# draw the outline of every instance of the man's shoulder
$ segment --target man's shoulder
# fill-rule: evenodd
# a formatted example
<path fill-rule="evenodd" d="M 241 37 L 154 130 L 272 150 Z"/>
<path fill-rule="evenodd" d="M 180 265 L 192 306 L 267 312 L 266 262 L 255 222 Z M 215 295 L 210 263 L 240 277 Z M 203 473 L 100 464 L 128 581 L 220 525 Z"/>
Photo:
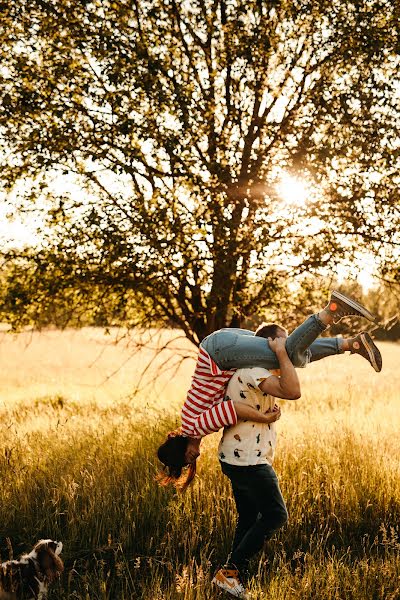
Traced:
<path fill-rule="evenodd" d="M 241 399 L 243 390 L 252 390 L 259 391 L 259 386 L 262 381 L 272 376 L 272 373 L 266 369 L 261 367 L 245 367 L 247 368 L 238 369 L 231 378 L 228 385 L 228 396 L 240 394 Z"/>
<path fill-rule="evenodd" d="M 233 377 L 237 380 L 246 380 L 246 379 L 250 380 L 259 379 L 261 380 L 272 376 L 272 372 L 267 369 L 262 367 L 247 367 L 245 368 L 238 369 Z"/>

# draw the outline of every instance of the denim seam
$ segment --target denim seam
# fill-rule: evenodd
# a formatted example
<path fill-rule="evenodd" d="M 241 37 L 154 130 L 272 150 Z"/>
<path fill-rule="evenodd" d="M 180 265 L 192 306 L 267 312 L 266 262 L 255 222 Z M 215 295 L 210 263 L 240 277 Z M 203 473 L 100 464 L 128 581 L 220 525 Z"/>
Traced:
<path fill-rule="evenodd" d="M 321 329 L 321 332 L 326 330 L 328 326 L 322 322 L 323 321 L 319 318 L 318 314 L 315 314 L 311 316 L 313 316 L 317 324 Z"/>

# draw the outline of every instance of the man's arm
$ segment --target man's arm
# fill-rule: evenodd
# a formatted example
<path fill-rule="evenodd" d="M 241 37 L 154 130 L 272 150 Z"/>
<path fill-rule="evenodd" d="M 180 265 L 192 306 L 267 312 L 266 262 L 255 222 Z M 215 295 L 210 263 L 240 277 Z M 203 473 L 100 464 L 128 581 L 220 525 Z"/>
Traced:
<path fill-rule="evenodd" d="M 279 361 L 281 374 L 280 377 L 272 376 L 262 381 L 259 385 L 260 390 L 275 397 L 294 400 L 300 398 L 301 394 L 300 384 L 296 370 L 289 358 L 285 346 L 285 338 L 276 338 L 274 339 L 268 338 L 270 348 L 275 352 Z"/>

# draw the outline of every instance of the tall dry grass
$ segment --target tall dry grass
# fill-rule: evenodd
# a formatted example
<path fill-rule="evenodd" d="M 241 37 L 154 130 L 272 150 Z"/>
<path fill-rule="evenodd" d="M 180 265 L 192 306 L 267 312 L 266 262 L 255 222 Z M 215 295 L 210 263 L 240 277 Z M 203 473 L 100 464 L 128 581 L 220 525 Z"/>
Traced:
<path fill-rule="evenodd" d="M 92 599 L 197 600 L 219 597 L 210 582 L 215 568 L 227 558 L 232 536 L 236 512 L 227 479 L 221 474 L 216 455 L 219 434 L 205 438 L 197 481 L 184 496 L 156 486 L 153 478 L 158 466 L 154 452 L 166 431 L 177 425 L 179 408 L 194 364 L 187 361 L 173 378 L 168 376 L 140 396 L 131 397 L 135 381 L 150 355 L 148 350 L 132 357 L 132 344 L 125 339 L 113 344 L 100 330 L 48 332 L 0 339 L 0 440 L 0 540 L 3 560 L 7 558 L 6 537 L 11 539 L 15 554 L 26 550 L 41 536 L 63 540 L 66 575 L 53 589 L 50 598 Z M 253 598 L 277 600 L 324 599 L 400 599 L 399 519 L 400 513 L 399 445 L 400 346 L 383 343 L 384 370 L 378 375 L 359 357 L 333 357 L 300 371 L 304 396 L 297 402 L 282 401 L 276 468 L 289 511 L 289 525 L 267 544 L 263 555 L 253 562 L 258 576 L 252 583 Z M 163 333 L 162 344 L 171 335 Z"/>

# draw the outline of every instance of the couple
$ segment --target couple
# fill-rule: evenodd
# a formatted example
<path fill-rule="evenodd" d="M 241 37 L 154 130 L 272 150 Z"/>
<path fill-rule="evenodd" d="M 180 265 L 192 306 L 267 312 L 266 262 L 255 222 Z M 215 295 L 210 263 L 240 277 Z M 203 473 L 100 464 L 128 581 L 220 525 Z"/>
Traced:
<path fill-rule="evenodd" d="M 273 423 L 280 418 L 280 410 L 273 398 L 296 399 L 300 397 L 300 387 L 295 368 L 304 366 L 309 362 L 346 351 L 362 355 L 378 373 L 383 365 L 380 352 L 367 333 L 361 333 L 353 338 L 317 338 L 322 331 L 345 316 L 356 315 L 375 321 L 373 315 L 356 301 L 338 292 L 332 292 L 329 304 L 317 314 L 310 317 L 288 337 L 284 327 L 274 324 L 262 327 L 255 333 L 239 329 L 224 329 L 214 332 L 202 341 L 191 387 L 182 410 L 182 426 L 178 432 L 171 432 L 166 441 L 158 450 L 158 457 L 164 465 L 164 470 L 158 481 L 164 485 L 171 483 L 184 490 L 194 478 L 202 437 L 225 426 L 219 449 L 219 457 L 222 470 L 230 479 L 238 513 L 238 520 L 228 565 L 218 571 L 212 582 L 238 598 L 247 598 L 241 578 L 247 575 L 250 558 L 260 551 L 265 540 L 287 522 L 287 511 L 272 464 L 276 437 Z M 279 375 L 271 374 L 271 370 L 280 369 Z"/>

